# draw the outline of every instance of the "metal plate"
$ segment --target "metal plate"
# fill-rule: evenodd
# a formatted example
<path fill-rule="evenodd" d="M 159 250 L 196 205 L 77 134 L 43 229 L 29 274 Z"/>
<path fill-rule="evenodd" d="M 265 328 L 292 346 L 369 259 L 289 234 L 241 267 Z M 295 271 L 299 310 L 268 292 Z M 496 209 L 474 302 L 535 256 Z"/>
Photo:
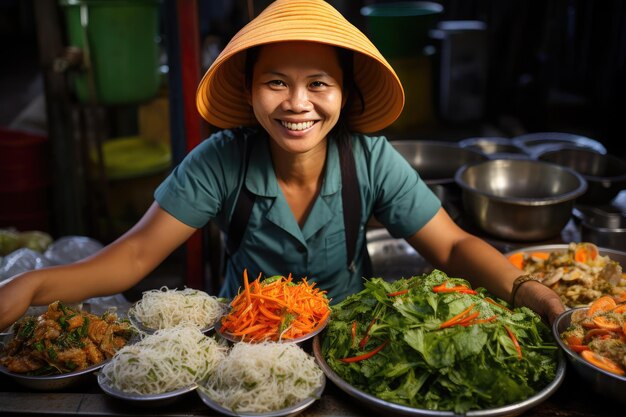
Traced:
<path fill-rule="evenodd" d="M 581 357 L 579 354 L 573 351 L 561 340 L 560 335 L 570 325 L 572 314 L 579 310 L 586 310 L 587 306 L 582 308 L 570 309 L 559 315 L 552 325 L 552 330 L 554 337 L 561 348 L 565 353 L 570 364 L 579 375 L 588 382 L 589 386 L 598 393 L 609 397 L 626 404 L 626 397 L 624 394 L 626 391 L 626 377 L 617 375 L 603 370 L 592 365 Z"/>
<path fill-rule="evenodd" d="M 515 253 L 521 252 L 524 253 L 530 253 L 538 251 L 561 251 L 565 252 L 568 248 L 568 244 L 553 244 L 549 245 L 541 245 L 525 247 L 519 248 L 503 254 L 507 257 Z M 608 248 L 598 247 L 600 255 L 605 256 L 609 256 L 613 260 L 618 262 L 624 268 L 626 268 L 626 252 L 624 252 Z"/>
<path fill-rule="evenodd" d="M 49 391 L 59 390 L 74 386 L 93 378 L 92 375 L 105 365 L 110 360 L 107 360 L 95 365 L 93 365 L 82 370 L 61 374 L 46 376 L 32 376 L 10 372 L 5 366 L 0 366 L 0 373 L 4 374 L 23 386 L 34 390 Z"/>
<path fill-rule="evenodd" d="M 100 387 L 105 393 L 111 396 L 122 400 L 131 402 L 137 405 L 154 407 L 159 406 L 164 406 L 173 403 L 181 396 L 197 389 L 197 384 L 193 384 L 173 391 L 157 394 L 148 394 L 128 393 L 115 388 L 111 383 L 111 381 L 101 371 L 98 375 L 97 380 Z"/>
<path fill-rule="evenodd" d="M 246 412 L 238 413 L 222 406 L 210 398 L 203 390 L 201 386 L 198 388 L 197 392 L 201 400 L 210 408 L 222 414 L 233 417 L 251 417 L 255 416 L 260 417 L 273 417 L 294 416 L 300 413 L 312 405 L 316 400 L 320 398 L 325 388 L 326 381 L 326 377 L 322 374 L 320 385 L 310 397 L 305 399 L 298 403 L 284 409 L 262 413 L 254 413 Z"/>
<path fill-rule="evenodd" d="M 157 329 L 145 326 L 135 315 L 132 307 L 128 312 L 128 318 L 132 325 L 142 332 L 148 334 L 153 334 L 160 329 Z M 207 333 L 214 329 L 217 322 L 221 321 L 221 315 L 216 322 L 202 328 L 199 330 L 203 333 Z M 228 307 L 225 303 L 223 306 L 223 311 L 226 311 Z"/>
<path fill-rule="evenodd" d="M 401 278 L 405 278 L 430 272 L 434 269 L 418 252 L 403 239 L 393 238 L 386 229 L 380 228 L 367 231 L 367 248 L 372 264 L 372 277 L 380 277 L 388 281 L 394 281 Z"/>
<path fill-rule="evenodd" d="M 324 334 L 320 334 L 313 339 L 313 351 L 318 363 L 328 378 L 343 391 L 361 402 L 384 415 L 405 416 L 451 417 L 458 415 L 451 411 L 439 411 L 415 408 L 386 401 L 364 392 L 350 385 L 331 369 L 323 357 L 321 349 L 321 338 Z M 491 409 L 469 411 L 464 416 L 473 417 L 516 416 L 536 406 L 547 399 L 556 391 L 563 381 L 565 374 L 566 362 L 562 355 L 559 355 L 559 361 L 554 380 L 543 389 L 527 399 L 523 401 L 505 406 Z"/>
<path fill-rule="evenodd" d="M 286 339 L 282 341 L 285 343 L 291 343 L 300 344 L 312 338 L 321 332 L 327 326 L 330 319 L 330 314 L 324 321 L 316 330 L 298 338 L 290 339 Z M 243 341 L 243 337 L 234 336 L 227 332 L 221 330 L 221 318 L 215 325 L 215 330 L 218 335 L 223 338 L 231 342 L 235 343 Z"/>

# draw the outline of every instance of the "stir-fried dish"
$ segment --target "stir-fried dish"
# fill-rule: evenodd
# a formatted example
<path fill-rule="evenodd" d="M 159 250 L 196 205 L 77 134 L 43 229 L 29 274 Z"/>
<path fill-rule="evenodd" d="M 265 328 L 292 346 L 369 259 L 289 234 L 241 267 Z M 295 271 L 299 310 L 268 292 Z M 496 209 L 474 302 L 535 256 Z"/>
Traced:
<path fill-rule="evenodd" d="M 577 243 L 573 242 L 568 245 L 567 250 L 524 252 L 516 252 L 508 257 L 511 262 L 528 273 L 537 273 L 543 284 L 550 287 L 558 294 L 565 305 L 569 307 L 584 306 L 604 295 L 609 295 L 626 301 L 626 281 L 620 264 L 609 257 L 601 255 L 596 245 L 585 242 Z"/>
<path fill-rule="evenodd" d="M 581 309 L 572 314 L 571 322 L 567 329 L 559 335 L 569 348 L 578 353 L 588 362 L 606 371 L 622 376 L 626 375 L 626 303 L 616 303 L 614 297 L 604 296 L 592 303 L 588 309 Z"/>
<path fill-rule="evenodd" d="M 33 375 L 53 375 L 77 371 L 98 364 L 111 357 L 126 344 L 131 336 L 130 326 L 128 322 L 118 320 L 117 315 L 109 311 L 100 316 L 71 308 L 58 301 L 49 305 L 46 312 L 36 317 L 28 316 L 21 319 L 14 325 L 14 337 L 5 347 L 0 355 L 0 363 L 12 372 Z"/>
<path fill-rule="evenodd" d="M 512 310 L 504 301 L 494 299 L 482 288 L 472 289 L 466 280 L 446 276 L 443 272 L 435 270 L 431 273 L 389 283 L 380 278 L 365 281 L 365 289 L 332 307 L 333 318 L 326 329 L 321 347 L 323 355 L 330 367 L 349 384 L 383 400 L 416 408 L 464 413 L 470 410 L 489 409 L 525 400 L 545 387 L 555 378 L 558 361 L 558 348 L 550 331 L 537 314 L 525 307 Z"/>

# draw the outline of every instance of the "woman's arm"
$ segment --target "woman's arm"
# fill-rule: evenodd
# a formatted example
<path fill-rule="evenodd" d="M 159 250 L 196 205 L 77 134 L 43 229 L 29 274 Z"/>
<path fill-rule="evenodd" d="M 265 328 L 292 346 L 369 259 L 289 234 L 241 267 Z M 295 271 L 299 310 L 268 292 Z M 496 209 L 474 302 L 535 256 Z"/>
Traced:
<path fill-rule="evenodd" d="M 22 315 L 30 305 L 45 305 L 57 300 L 69 302 L 78 302 L 91 297 L 114 294 L 129 289 L 147 275 L 173 251 L 191 236 L 197 230 L 179 221 L 160 208 L 157 203 L 153 203 L 143 217 L 132 229 L 97 253 L 85 259 L 72 264 L 47 268 L 23 273 L 0 283 L 0 329 L 4 329 Z"/>
<path fill-rule="evenodd" d="M 556 293 L 544 285 L 534 281 L 530 281 L 522 285 L 517 292 L 515 301 L 510 299 L 514 280 L 525 272 L 514 266 L 498 251 L 486 242 L 464 231 L 448 215 L 444 209 L 440 209 L 436 215 L 421 229 L 407 240 L 416 250 L 436 267 L 450 275 L 468 279 L 476 287 L 482 286 L 495 295 L 516 305 L 523 305 L 532 309 L 551 323 L 564 309 L 562 302 Z"/>

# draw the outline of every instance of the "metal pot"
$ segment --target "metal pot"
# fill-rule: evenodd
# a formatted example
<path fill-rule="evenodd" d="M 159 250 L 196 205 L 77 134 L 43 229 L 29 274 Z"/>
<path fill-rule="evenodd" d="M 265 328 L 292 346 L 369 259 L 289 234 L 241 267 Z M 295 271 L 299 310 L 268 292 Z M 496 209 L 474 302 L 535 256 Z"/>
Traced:
<path fill-rule="evenodd" d="M 490 158 L 480 151 L 468 148 L 461 148 L 457 142 L 444 142 L 421 140 L 391 141 L 395 149 L 404 157 L 441 201 L 444 207 L 453 219 L 457 219 L 460 215 L 459 209 L 461 198 L 461 191 L 455 183 L 454 176 L 459 168 L 466 165 L 488 160 Z"/>
<path fill-rule="evenodd" d="M 600 247 L 604 247 L 626 252 L 626 216 L 620 212 L 610 212 L 594 207 L 580 205 L 576 205 L 573 212 L 575 217 L 580 222 L 580 231 L 582 241 L 591 242 Z"/>
<path fill-rule="evenodd" d="M 508 240 L 523 241 L 537 241 L 557 236 L 570 220 L 575 199 L 584 193 L 587 187 L 585 179 L 571 169 L 542 161 L 514 159 L 491 160 L 460 168 L 455 175 L 456 183 L 461 187 L 463 203 L 466 212 L 476 225 L 489 234 Z"/>
<path fill-rule="evenodd" d="M 535 154 L 538 160 L 555 163 L 575 170 L 584 177 L 588 184 L 588 190 L 578 199 L 578 203 L 597 205 L 609 203 L 621 190 L 626 188 L 626 161 L 612 155 L 602 153 L 592 149 L 569 146 L 551 146 Z"/>
<path fill-rule="evenodd" d="M 591 149 L 603 154 L 607 152 L 605 147 L 599 142 L 593 139 L 575 134 L 559 132 L 536 132 L 517 136 L 512 139 L 513 143 L 521 147 L 530 155 L 534 157 L 539 152 L 543 151 L 546 147 L 550 147 L 555 145 L 570 146 L 574 146 Z"/>

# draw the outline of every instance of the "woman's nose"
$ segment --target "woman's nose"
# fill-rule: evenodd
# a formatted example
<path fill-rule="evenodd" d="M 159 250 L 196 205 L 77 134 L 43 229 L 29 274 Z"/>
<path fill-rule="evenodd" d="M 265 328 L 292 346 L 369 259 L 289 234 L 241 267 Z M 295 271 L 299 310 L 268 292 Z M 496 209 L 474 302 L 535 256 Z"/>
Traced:
<path fill-rule="evenodd" d="M 312 104 L 309 99 L 308 90 L 303 87 L 296 87 L 291 89 L 290 90 L 288 96 L 284 102 L 283 101 L 284 110 L 295 112 L 299 113 L 300 112 L 308 111 L 312 109 Z"/>

